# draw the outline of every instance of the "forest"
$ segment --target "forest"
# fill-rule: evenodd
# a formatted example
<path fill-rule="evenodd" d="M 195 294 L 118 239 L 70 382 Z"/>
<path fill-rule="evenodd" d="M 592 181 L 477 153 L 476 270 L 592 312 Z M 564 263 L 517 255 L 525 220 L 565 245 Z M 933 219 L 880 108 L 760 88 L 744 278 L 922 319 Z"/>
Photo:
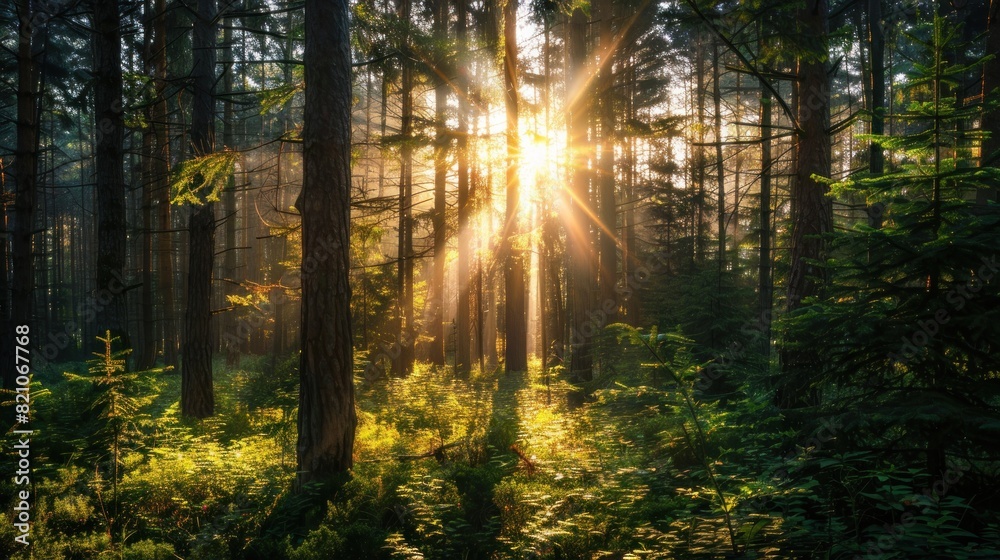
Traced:
<path fill-rule="evenodd" d="M 0 422 L 0 557 L 15 560 L 373 560 L 1000 559 L 1000 0 L 8 0 L 0 4 Z"/>

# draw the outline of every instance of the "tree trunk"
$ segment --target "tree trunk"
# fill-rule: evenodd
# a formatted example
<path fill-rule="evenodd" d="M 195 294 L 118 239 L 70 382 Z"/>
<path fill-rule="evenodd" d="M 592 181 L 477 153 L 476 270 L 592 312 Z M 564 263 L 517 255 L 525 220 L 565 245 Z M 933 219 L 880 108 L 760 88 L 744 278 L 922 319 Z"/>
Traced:
<path fill-rule="evenodd" d="M 759 215 L 760 238 L 758 275 L 759 317 L 763 332 L 761 351 L 766 361 L 770 356 L 770 330 L 773 287 L 771 272 L 771 203 L 772 151 L 772 101 L 769 89 L 762 84 L 760 102 L 761 159 Z"/>
<path fill-rule="evenodd" d="M 793 205 L 791 245 L 791 258 L 787 292 L 787 310 L 793 311 L 799 308 L 803 299 L 819 294 L 825 275 L 824 269 L 809 261 L 822 261 L 825 250 L 824 235 L 832 231 L 832 205 L 827 195 L 828 187 L 812 177 L 830 177 L 829 94 L 829 77 L 826 67 L 827 7 L 826 0 L 811 0 L 797 13 L 803 36 L 813 38 L 809 58 L 801 58 L 798 63 L 798 113 L 797 157 L 791 195 Z M 816 400 L 808 388 L 809 383 L 806 377 L 816 357 L 803 352 L 784 351 L 783 358 L 787 380 L 777 396 L 779 406 L 786 408 L 806 405 Z"/>
<path fill-rule="evenodd" d="M 506 166 L 506 221 L 504 237 L 505 273 L 505 321 L 506 333 L 504 361 L 506 373 L 527 371 L 527 356 L 526 289 L 523 251 L 517 238 L 520 233 L 520 189 L 519 168 L 520 148 L 519 137 L 518 49 L 516 33 L 518 0 L 506 0 L 504 18 L 504 81 L 505 89 L 507 157 Z"/>
<path fill-rule="evenodd" d="M 136 365 L 137 369 L 142 370 L 151 368 L 155 362 L 157 346 L 155 332 L 156 319 L 155 315 L 154 256 L 155 238 L 153 220 L 154 181 L 153 168 L 156 155 L 156 129 L 152 126 L 155 97 L 149 99 L 144 108 L 144 114 L 146 125 L 142 132 L 141 168 L 142 172 L 142 202 L 141 206 L 142 224 L 142 276 L 141 311 L 142 329 Z M 143 30 L 143 59 L 145 75 L 155 81 L 155 59 L 153 34 L 154 30 L 154 14 L 151 0 L 145 0 L 144 5 Z"/>
<path fill-rule="evenodd" d="M 718 40 L 713 40 L 712 46 L 713 50 L 712 72 L 713 88 L 715 153 L 716 159 L 717 199 L 717 256 L 719 288 L 721 292 L 722 277 L 726 264 L 726 216 L 725 181 L 723 151 L 723 134 L 721 108 L 722 93 L 720 87 L 720 57 Z M 721 293 L 717 293 L 715 298 L 716 304 L 716 312 L 721 313 L 718 304 Z"/>
<path fill-rule="evenodd" d="M 471 288 L 470 265 L 472 254 L 471 246 L 472 234 L 470 222 L 471 213 L 468 142 L 470 105 L 468 100 L 469 86 L 468 71 L 467 0 L 456 0 L 456 11 L 457 17 L 456 34 L 459 57 L 459 65 L 457 84 L 459 96 L 457 152 L 458 164 L 458 255 L 457 272 L 458 294 L 456 325 L 456 367 L 460 374 L 468 373 L 471 365 L 471 318 L 470 292 Z"/>
<path fill-rule="evenodd" d="M 126 311 L 123 281 L 126 255 L 126 217 L 123 167 L 124 163 L 124 130 L 122 98 L 123 87 L 119 5 L 117 0 L 99 0 L 93 2 L 94 101 L 95 117 L 97 124 L 95 155 L 95 177 L 97 196 L 97 229 L 96 294 L 109 303 L 98 307 L 96 325 L 98 332 L 108 331 L 120 338 L 125 347 L 130 346 L 126 322 Z"/>
<path fill-rule="evenodd" d="M 593 254 L 590 235 L 590 223 L 587 206 L 589 202 L 589 175 L 585 150 L 587 139 L 587 95 L 585 91 L 586 35 L 587 20 L 582 9 L 578 7 L 572 12 L 568 26 L 567 48 L 569 85 L 566 106 L 567 114 L 570 190 L 570 199 L 564 207 L 571 208 L 567 223 L 567 251 L 569 255 L 571 283 L 569 291 L 571 321 L 570 342 L 570 379 L 575 382 L 592 380 L 592 364 L 591 339 L 594 332 L 587 313 L 593 312 L 591 295 Z"/>
<path fill-rule="evenodd" d="M 2 344 L 4 350 L 3 370 L 4 388 L 13 389 L 15 381 L 15 362 L 13 341 L 16 326 L 28 326 L 29 337 L 35 340 L 42 340 L 41 334 L 33 331 L 32 305 L 34 293 L 34 270 L 32 255 L 33 224 L 37 192 L 39 68 L 36 63 L 36 57 L 42 44 L 40 35 L 42 30 L 32 24 L 34 20 L 31 0 L 19 0 L 16 5 L 19 24 L 17 59 L 18 80 L 17 89 L 17 116 L 16 131 L 14 219 L 12 235 L 11 266 L 13 270 L 11 290 L 10 322 L 6 327 Z M 8 407 L 8 411 L 13 411 L 13 407 Z"/>
<path fill-rule="evenodd" d="M 225 227 L 223 297 L 224 295 L 223 308 L 229 307 L 227 296 L 236 295 L 237 259 L 236 227 L 238 212 L 236 201 L 235 169 L 228 178 L 223 195 Z M 233 96 L 233 70 L 232 25 L 226 25 L 223 34 L 223 57 L 227 62 L 223 72 L 223 86 L 225 94 L 223 102 L 223 148 L 234 151 L 235 147 Z M 222 344 L 225 354 L 227 366 L 237 366 L 239 359 L 239 348 L 223 339 Z M 227 311 L 224 316 L 223 333 L 235 333 L 238 326 L 235 312 Z"/>
<path fill-rule="evenodd" d="M 700 264 L 704 262 L 706 250 L 705 245 L 705 207 L 707 200 L 705 189 L 705 168 L 707 158 L 705 154 L 706 134 L 707 127 L 706 120 L 705 76 L 705 53 L 703 35 L 700 30 L 696 32 L 695 47 L 695 99 L 697 119 L 697 145 L 694 150 L 693 173 L 697 190 L 697 194 L 692 206 L 692 210 L 695 214 L 694 219 L 695 224 L 693 241 L 694 263 Z"/>
<path fill-rule="evenodd" d="M 301 214 L 303 236 L 300 381 L 297 452 L 299 485 L 328 478 L 352 468 L 356 417 L 353 381 L 353 344 L 350 309 L 351 289 L 349 284 L 350 262 L 351 115 L 352 91 L 348 0 L 305 0 L 305 70 L 306 82 L 303 137 L 304 187 L 296 204 Z"/>
<path fill-rule="evenodd" d="M 447 251 L 446 214 L 447 153 L 450 142 L 446 121 L 447 97 L 449 85 L 441 75 L 435 75 L 435 131 L 434 154 L 434 201 L 433 224 L 434 250 L 433 271 L 430 288 L 430 318 L 429 333 L 431 340 L 428 358 L 432 364 L 441 365 L 445 364 L 444 306 L 446 249 Z M 448 0 L 434 0 L 433 19 L 433 27 L 436 40 L 444 44 L 447 40 Z"/>
<path fill-rule="evenodd" d="M 413 69 L 407 53 L 401 58 L 402 62 L 401 95 L 401 134 L 402 141 L 401 152 L 398 213 L 397 290 L 398 297 L 397 304 L 396 328 L 398 355 L 393 364 L 394 374 L 402 376 L 408 375 L 413 368 L 415 330 L 413 310 L 413 264 L 414 258 L 412 240 L 412 171 Z M 397 15 L 406 26 L 410 24 L 411 0 L 399 0 L 397 7 Z M 407 29 L 402 39 L 404 54 L 409 52 L 409 33 Z"/>
<path fill-rule="evenodd" d="M 613 24 L 613 1 L 601 0 L 597 5 L 599 21 L 599 37 L 602 56 L 597 76 L 598 98 L 593 108 L 598 110 L 597 121 L 600 125 L 600 152 L 597 164 L 598 194 L 601 225 L 598 229 L 600 297 L 602 316 L 598 328 L 615 321 L 618 307 L 615 291 L 617 278 L 617 207 L 615 193 L 615 165 L 613 132 L 615 122 L 613 65 L 618 41 L 614 35 Z"/>
<path fill-rule="evenodd" d="M 211 295 L 215 237 L 214 203 L 203 202 L 192 208 L 189 224 L 189 256 L 187 276 L 187 302 L 182 350 L 182 386 L 181 405 L 182 415 L 203 419 L 214 414 L 214 401 L 212 377 Z M 216 0 L 198 0 L 198 10 L 194 24 L 193 59 L 192 76 L 194 87 L 191 133 L 191 143 L 194 157 L 206 156 L 214 151 L 214 111 Z"/>
<path fill-rule="evenodd" d="M 870 90 L 871 100 L 869 108 L 872 113 L 870 131 L 872 135 L 880 135 L 884 133 L 885 82 L 884 41 L 882 25 L 882 19 L 881 0 L 868 0 L 868 19 L 870 62 Z M 884 155 L 882 146 L 875 142 L 871 142 L 869 150 L 869 171 L 873 177 L 880 175 L 884 172 Z M 882 207 L 878 205 L 867 209 L 869 226 L 877 228 L 882 226 Z"/>
<path fill-rule="evenodd" d="M 152 157 L 151 170 L 157 215 L 158 238 L 157 243 L 157 291 L 159 296 L 163 335 L 163 359 L 166 366 L 178 366 L 178 337 L 175 319 L 174 298 L 174 277 L 171 209 L 169 184 L 170 142 L 168 131 L 168 105 L 165 95 L 167 80 L 166 51 L 167 47 L 166 0 L 153 0 L 154 12 L 152 54 L 154 58 L 154 96 L 150 126 L 154 128 L 156 150 Z"/>

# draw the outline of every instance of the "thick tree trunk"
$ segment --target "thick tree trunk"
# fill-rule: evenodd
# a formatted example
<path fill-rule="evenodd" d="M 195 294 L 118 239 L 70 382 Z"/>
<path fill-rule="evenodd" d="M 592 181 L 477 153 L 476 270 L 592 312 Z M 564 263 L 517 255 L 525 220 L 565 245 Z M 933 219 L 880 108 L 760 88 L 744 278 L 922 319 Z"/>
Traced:
<path fill-rule="evenodd" d="M 36 57 L 40 48 L 40 29 L 35 27 L 31 0 L 19 0 L 16 5 L 19 24 L 18 34 L 17 67 L 18 72 L 17 97 L 16 147 L 14 168 L 15 180 L 14 213 L 11 254 L 12 282 L 11 289 L 10 322 L 5 324 L 2 344 L 4 355 L 2 359 L 4 388 L 12 390 L 15 380 L 15 363 L 13 342 L 16 327 L 24 325 L 28 327 L 30 339 L 42 340 L 41 333 L 34 332 L 32 305 L 34 293 L 34 268 L 32 260 L 33 225 L 37 194 L 39 69 L 36 63 Z M 12 413 L 14 407 L 6 407 Z"/>
<path fill-rule="evenodd" d="M 126 255 L 126 220 L 124 174 L 124 132 L 122 92 L 123 88 L 119 5 L 117 0 L 99 0 L 93 2 L 93 32 L 94 104 L 97 133 L 95 144 L 95 175 L 97 198 L 97 233 L 96 294 L 101 294 L 109 303 L 98 307 L 96 322 L 97 331 L 102 333 L 109 329 L 113 336 L 120 337 L 125 347 L 130 346 L 126 322 L 126 310 L 123 281 Z"/>
<path fill-rule="evenodd" d="M 826 0 L 810 0 L 798 13 L 798 22 L 804 36 L 814 39 L 809 58 L 800 58 L 798 65 L 798 116 L 797 155 L 791 195 L 793 203 L 790 269 L 787 292 L 787 310 L 792 311 L 799 308 L 803 299 L 819 294 L 825 276 L 824 269 L 812 263 L 823 259 L 825 248 L 823 236 L 832 231 L 832 204 L 827 195 L 828 187 L 812 177 L 830 177 L 829 92 L 829 76 L 825 65 L 826 41 L 828 28 Z M 816 358 L 807 353 L 786 351 L 782 355 L 786 378 L 777 395 L 777 405 L 787 408 L 806 405 L 816 400 L 808 388 L 807 376 Z"/>
<path fill-rule="evenodd" d="M 567 232 L 566 243 L 570 261 L 570 274 L 569 303 L 571 319 L 570 340 L 571 349 L 569 370 L 571 380 L 579 382 L 592 379 L 592 364 L 591 341 L 594 331 L 588 314 L 592 312 L 593 252 L 591 244 L 590 221 L 588 214 L 589 194 L 589 176 L 585 146 L 587 141 L 588 97 L 585 91 L 586 33 L 587 20 L 581 8 L 576 8 L 571 15 L 568 27 L 567 48 L 569 86 L 567 90 L 567 115 L 570 188 L 570 199 L 565 206 L 571 210 L 566 222 Z"/>
<path fill-rule="evenodd" d="M 182 363 L 182 386 L 181 405 L 182 415 L 203 419 L 214 414 L 214 400 L 212 377 L 211 294 L 215 239 L 214 203 L 204 202 L 192 208 L 189 224 L 189 255 L 187 277 L 187 295 Z M 194 157 L 206 156 L 214 151 L 214 112 L 216 0 L 199 0 L 194 26 L 192 79 L 194 84 L 191 136 Z"/>
<path fill-rule="evenodd" d="M 458 195 L 458 252 L 457 273 L 458 293 L 456 327 L 456 363 L 459 373 L 467 373 L 471 366 L 471 318 L 470 291 L 472 287 L 470 272 L 472 231 L 470 223 L 471 211 L 469 176 L 469 144 L 468 139 L 469 125 L 468 121 L 470 106 L 468 98 L 469 86 L 467 61 L 468 51 L 467 24 L 467 0 L 456 0 L 456 35 L 460 60 L 457 81 L 459 93 L 457 153 L 458 175 L 457 181 Z"/>
<path fill-rule="evenodd" d="M 516 33 L 518 0 L 506 0 L 504 19 L 504 79 L 505 91 L 507 159 L 506 164 L 506 222 L 504 235 L 505 275 L 505 320 L 506 334 L 504 364 L 506 373 L 527 371 L 527 338 L 526 305 L 527 298 L 525 281 L 524 256 L 517 237 L 520 233 L 520 194 L 519 161 L 520 156 L 518 70 L 518 49 Z"/>
<path fill-rule="evenodd" d="M 353 345 L 350 308 L 351 290 L 349 283 L 351 155 L 351 67 L 348 0 L 306 0 L 305 61 L 306 90 L 303 137 L 304 176 L 302 192 L 296 205 L 301 214 L 303 238 L 300 381 L 297 452 L 299 485 L 328 478 L 352 468 L 356 417 L 353 381 Z"/>
<path fill-rule="evenodd" d="M 600 152 L 597 164 L 597 182 L 601 225 L 598 229 L 600 299 L 603 315 L 598 328 L 615 321 L 618 308 L 615 291 L 617 280 L 617 243 L 618 237 L 615 180 L 614 129 L 615 125 L 613 64 L 618 41 L 613 30 L 613 1 L 601 0 L 598 4 L 599 34 L 601 58 L 597 76 L 598 92 L 598 102 L 593 105 L 598 113 L 596 120 L 600 125 Z"/>
<path fill-rule="evenodd" d="M 446 121 L 448 83 L 441 75 L 435 75 L 435 132 L 434 155 L 434 202 L 433 225 L 434 249 L 433 272 L 430 287 L 430 323 L 428 331 L 431 339 L 428 357 L 432 364 L 441 365 L 445 363 L 444 305 L 445 281 L 445 268 L 447 243 L 446 222 L 446 199 L 447 153 L 450 142 Z M 448 19 L 448 0 L 434 0 L 433 29 L 437 40 L 443 43 L 448 39 L 447 27 Z"/>

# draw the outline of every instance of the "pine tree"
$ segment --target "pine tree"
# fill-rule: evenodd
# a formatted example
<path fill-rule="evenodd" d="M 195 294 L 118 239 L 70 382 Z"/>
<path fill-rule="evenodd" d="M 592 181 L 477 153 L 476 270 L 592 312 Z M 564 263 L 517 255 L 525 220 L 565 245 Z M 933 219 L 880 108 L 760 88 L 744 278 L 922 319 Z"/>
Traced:
<path fill-rule="evenodd" d="M 899 171 L 834 185 L 835 194 L 862 196 L 870 205 L 885 205 L 880 229 L 862 223 L 850 231 L 832 236 L 831 260 L 826 267 L 832 278 L 829 293 L 821 299 L 803 301 L 805 312 L 786 323 L 795 351 L 824 356 L 823 364 L 810 372 L 811 388 L 824 391 L 823 408 L 843 420 L 849 434 L 851 426 L 863 426 L 872 439 L 885 450 L 923 448 L 928 471 L 936 477 L 944 471 L 948 456 L 966 455 L 983 446 L 995 448 L 1000 439 L 995 426 L 998 390 L 992 381 L 1000 371 L 997 348 L 1000 337 L 1000 299 L 994 278 L 1000 271 L 996 250 L 1000 237 L 997 216 L 972 213 L 976 190 L 995 186 L 1000 179 L 998 168 L 968 166 L 973 153 L 963 146 L 981 141 L 982 135 L 960 125 L 976 117 L 976 108 L 963 106 L 956 97 L 957 78 L 971 67 L 949 61 L 961 28 L 939 16 L 908 37 L 921 54 L 903 90 L 910 104 L 891 118 L 907 123 L 905 132 L 895 136 L 871 136 L 871 140 L 903 157 Z"/>

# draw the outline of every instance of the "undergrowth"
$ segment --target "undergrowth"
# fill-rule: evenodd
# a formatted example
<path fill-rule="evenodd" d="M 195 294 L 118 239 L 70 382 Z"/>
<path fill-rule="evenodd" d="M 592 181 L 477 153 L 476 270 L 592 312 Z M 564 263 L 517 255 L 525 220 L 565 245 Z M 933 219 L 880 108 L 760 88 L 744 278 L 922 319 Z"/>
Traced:
<path fill-rule="evenodd" d="M 129 437 L 109 448 L 107 418 L 91 405 L 108 401 L 107 388 L 86 380 L 80 364 L 65 364 L 75 375 L 38 374 L 35 378 L 36 486 L 32 550 L 35 558 L 224 559 L 470 559 L 911 558 L 946 549 L 956 558 L 996 558 L 997 519 L 980 511 L 972 528 L 969 497 L 961 490 L 969 467 L 956 462 L 948 480 L 936 480 L 922 469 L 896 466 L 869 452 L 841 449 L 837 424 L 806 434 L 789 430 L 766 396 L 747 391 L 725 401 L 702 394 L 705 363 L 696 359 L 693 343 L 677 333 L 642 332 L 614 325 L 607 332 L 615 348 L 601 377 L 584 387 L 589 396 L 582 407 L 567 407 L 571 387 L 558 367 L 543 373 L 537 361 L 524 376 L 480 371 L 463 380 L 448 369 L 419 365 L 408 378 L 365 381 L 359 371 L 356 465 L 349 479 L 292 493 L 295 465 L 296 359 L 246 361 L 240 369 L 216 364 L 218 415 L 201 423 L 182 420 L 178 408 L 179 376 L 170 370 L 127 374 L 135 404 L 116 425 L 129 426 Z M 11 524 L 0 525 L 0 556 L 28 559 L 24 549 L 14 548 Z M 122 514 L 114 520 L 107 513 L 110 478 L 115 477 Z M 5 475 L 3 496 L 13 488 Z M 103 450 L 115 449 L 117 464 Z M 726 376 L 743 374 L 733 366 Z"/>

